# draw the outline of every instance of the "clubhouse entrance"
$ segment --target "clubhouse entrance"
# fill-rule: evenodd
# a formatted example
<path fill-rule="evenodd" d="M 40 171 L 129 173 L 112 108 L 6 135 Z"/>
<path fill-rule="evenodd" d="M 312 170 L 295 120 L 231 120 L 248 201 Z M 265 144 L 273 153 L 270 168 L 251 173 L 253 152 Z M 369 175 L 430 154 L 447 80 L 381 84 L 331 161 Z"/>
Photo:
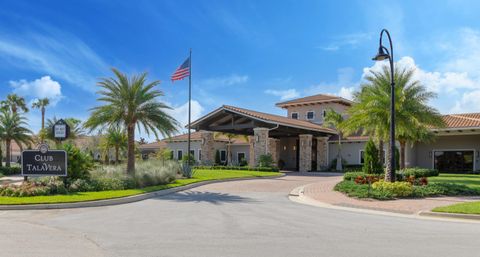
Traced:
<path fill-rule="evenodd" d="M 471 172 L 475 170 L 474 163 L 475 154 L 475 150 L 433 150 L 434 161 L 434 166 L 433 168 L 443 172 L 458 173 Z"/>

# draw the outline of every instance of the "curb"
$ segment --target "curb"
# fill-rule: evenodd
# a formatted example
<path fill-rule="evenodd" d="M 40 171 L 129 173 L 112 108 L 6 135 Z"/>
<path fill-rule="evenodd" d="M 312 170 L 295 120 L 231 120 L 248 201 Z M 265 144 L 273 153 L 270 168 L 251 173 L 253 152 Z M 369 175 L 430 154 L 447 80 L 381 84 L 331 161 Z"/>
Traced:
<path fill-rule="evenodd" d="M 182 186 L 136 195 L 124 197 L 101 200 L 79 202 L 67 203 L 42 204 L 10 205 L 0 205 L 0 211 L 15 210 L 38 210 L 61 209 L 96 207 L 108 206 L 124 204 L 136 202 L 159 196 L 162 196 L 210 184 L 225 182 L 260 179 L 268 179 L 277 178 L 285 176 L 285 173 L 277 176 L 261 177 L 233 178 L 229 179 L 204 181 Z"/>
<path fill-rule="evenodd" d="M 304 188 L 309 185 L 303 185 L 292 190 L 289 195 L 289 199 L 294 202 L 311 206 L 329 209 L 376 215 L 390 216 L 408 218 L 429 220 L 446 221 L 452 222 L 471 223 L 480 223 L 480 215 L 459 214 L 445 213 L 439 213 L 427 211 L 424 211 L 413 214 L 407 214 L 389 211 L 387 210 L 377 210 L 359 207 L 349 207 L 331 204 L 323 202 L 316 200 L 304 195 Z"/>
<path fill-rule="evenodd" d="M 451 213 L 435 212 L 427 211 L 423 211 L 418 213 L 419 216 L 432 217 L 448 218 L 459 219 L 464 219 L 471 220 L 480 221 L 480 215 L 471 214 Z"/>

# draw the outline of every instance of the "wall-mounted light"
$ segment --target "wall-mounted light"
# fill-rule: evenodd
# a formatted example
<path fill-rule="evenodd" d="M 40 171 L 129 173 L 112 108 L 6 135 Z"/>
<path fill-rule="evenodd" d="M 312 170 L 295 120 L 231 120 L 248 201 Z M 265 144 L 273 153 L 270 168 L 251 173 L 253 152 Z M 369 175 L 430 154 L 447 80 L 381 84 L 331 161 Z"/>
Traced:
<path fill-rule="evenodd" d="M 293 146 L 293 150 L 296 151 L 296 146 Z"/>
<path fill-rule="evenodd" d="M 286 151 L 287 149 L 287 147 L 285 146 L 283 146 L 283 150 Z"/>
<path fill-rule="evenodd" d="M 206 141 L 205 142 L 205 138 L 202 138 L 201 143 L 203 145 L 204 145 Z"/>
<path fill-rule="evenodd" d="M 260 139 L 259 135 L 256 135 L 255 137 L 255 141 L 258 142 L 260 141 Z"/>

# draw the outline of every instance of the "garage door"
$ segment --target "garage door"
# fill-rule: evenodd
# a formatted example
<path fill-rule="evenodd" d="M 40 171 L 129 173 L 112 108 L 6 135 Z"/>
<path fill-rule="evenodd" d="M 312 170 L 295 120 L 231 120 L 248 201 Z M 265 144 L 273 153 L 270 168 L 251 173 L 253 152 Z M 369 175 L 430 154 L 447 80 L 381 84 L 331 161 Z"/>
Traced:
<path fill-rule="evenodd" d="M 442 150 L 440 151 L 434 151 L 434 168 L 442 172 L 449 172 L 456 173 L 469 172 L 473 171 L 474 167 L 474 150 Z"/>

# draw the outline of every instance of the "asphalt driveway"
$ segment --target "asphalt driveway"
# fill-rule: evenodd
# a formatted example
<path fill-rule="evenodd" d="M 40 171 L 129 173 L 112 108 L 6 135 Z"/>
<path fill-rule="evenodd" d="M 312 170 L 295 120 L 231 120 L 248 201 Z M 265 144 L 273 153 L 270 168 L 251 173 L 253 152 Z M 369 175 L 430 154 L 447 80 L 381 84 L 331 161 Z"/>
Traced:
<path fill-rule="evenodd" d="M 0 211 L 0 256 L 223 256 L 436 256 L 479 256 L 480 224 L 462 223 L 394 217 L 319 208 L 295 203 L 289 200 L 287 195 L 293 188 L 325 179 L 321 176 L 303 176 L 290 175 L 280 178 L 218 183 L 161 197 L 124 205 L 81 209 L 33 211 Z"/>

